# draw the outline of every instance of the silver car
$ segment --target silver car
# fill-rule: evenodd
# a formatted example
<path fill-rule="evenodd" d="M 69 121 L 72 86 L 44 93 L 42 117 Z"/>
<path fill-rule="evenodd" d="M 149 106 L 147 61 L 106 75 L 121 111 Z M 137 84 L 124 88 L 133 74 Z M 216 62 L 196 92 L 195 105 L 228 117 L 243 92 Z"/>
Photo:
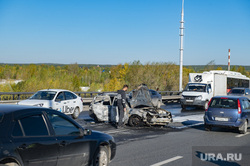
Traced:
<path fill-rule="evenodd" d="M 148 125 L 162 125 L 164 126 L 171 122 L 172 122 L 172 116 L 170 112 L 166 110 L 162 109 L 158 107 L 153 104 L 153 99 L 158 99 L 155 101 L 159 102 L 158 98 L 151 98 L 152 94 L 146 85 L 140 85 L 139 87 L 131 92 L 131 95 L 128 95 L 127 98 L 131 98 L 127 102 L 127 107 L 126 112 L 124 115 L 124 123 L 133 126 L 141 126 L 145 124 Z M 117 97 L 117 93 L 105 93 L 95 97 L 91 103 L 89 113 L 91 117 L 98 121 L 105 121 L 115 123 L 117 122 L 119 118 L 118 116 Z"/>

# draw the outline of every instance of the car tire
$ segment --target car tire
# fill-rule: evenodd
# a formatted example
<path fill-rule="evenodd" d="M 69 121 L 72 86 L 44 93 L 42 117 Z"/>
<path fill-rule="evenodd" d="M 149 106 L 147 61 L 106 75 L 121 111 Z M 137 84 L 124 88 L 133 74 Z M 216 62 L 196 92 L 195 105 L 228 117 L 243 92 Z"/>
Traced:
<path fill-rule="evenodd" d="M 213 128 L 209 125 L 206 125 L 205 123 L 205 131 L 211 131 L 212 129 Z"/>
<path fill-rule="evenodd" d="M 245 134 L 247 132 L 248 124 L 246 119 L 244 123 L 239 129 L 239 133 L 241 134 Z"/>
<path fill-rule="evenodd" d="M 207 110 L 208 108 L 208 103 L 210 102 L 206 101 L 203 107 L 204 110 Z"/>
<path fill-rule="evenodd" d="M 72 113 L 72 117 L 73 119 L 77 119 L 79 116 L 80 112 L 78 107 L 76 107 L 73 114 Z"/>
<path fill-rule="evenodd" d="M 142 118 L 138 115 L 131 115 L 128 121 L 128 124 L 133 127 L 138 127 L 142 125 Z"/>
<path fill-rule="evenodd" d="M 93 166 L 108 166 L 110 158 L 109 160 L 109 151 L 107 147 L 105 146 L 100 146 L 100 148 L 98 148 L 94 157 L 93 164 Z"/>

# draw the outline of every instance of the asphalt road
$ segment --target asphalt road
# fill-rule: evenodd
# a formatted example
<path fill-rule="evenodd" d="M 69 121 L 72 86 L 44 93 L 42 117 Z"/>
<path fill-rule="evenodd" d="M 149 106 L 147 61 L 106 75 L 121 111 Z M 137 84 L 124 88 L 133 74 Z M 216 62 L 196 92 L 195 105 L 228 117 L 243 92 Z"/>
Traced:
<path fill-rule="evenodd" d="M 239 162 L 240 165 L 249 165 L 250 159 L 250 134 L 248 133 L 243 135 L 238 133 L 238 131 L 233 129 L 227 129 L 213 128 L 211 132 L 204 131 L 203 118 L 204 111 L 193 108 L 189 108 L 185 111 L 181 110 L 180 104 L 174 104 L 162 105 L 162 108 L 172 112 L 174 122 L 164 127 L 155 126 L 151 127 L 141 127 L 137 128 L 126 126 L 124 128 L 118 129 L 108 123 L 94 123 L 92 119 L 88 116 L 88 112 L 86 111 L 82 113 L 78 120 L 85 128 L 101 131 L 109 134 L 113 136 L 117 143 L 117 153 L 110 165 L 113 166 L 142 166 L 181 165 L 224 165 L 219 161 L 210 160 L 209 162 L 201 161 L 201 155 L 205 156 L 208 152 L 217 154 L 226 153 L 222 155 L 230 155 L 233 151 L 235 155 L 243 153 L 243 158 Z M 234 161 L 228 160 L 223 163 L 229 165 L 239 165 Z M 246 160 L 249 160 L 247 164 Z"/>

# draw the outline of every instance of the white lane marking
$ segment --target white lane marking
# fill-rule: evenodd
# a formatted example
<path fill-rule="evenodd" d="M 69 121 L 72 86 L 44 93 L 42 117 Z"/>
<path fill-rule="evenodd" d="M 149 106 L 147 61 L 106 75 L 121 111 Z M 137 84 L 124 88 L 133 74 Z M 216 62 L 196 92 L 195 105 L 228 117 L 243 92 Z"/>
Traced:
<path fill-rule="evenodd" d="M 178 122 L 193 121 L 204 121 L 204 114 L 201 114 L 197 115 L 193 115 L 183 116 L 179 116 L 173 117 L 173 122 Z"/>
<path fill-rule="evenodd" d="M 241 137 L 245 136 L 249 134 L 250 134 L 250 132 L 246 132 L 245 134 L 241 134 L 234 136 L 238 138 Z"/>
<path fill-rule="evenodd" d="M 129 131 L 124 129 L 124 130 L 115 129 L 117 130 L 111 130 L 104 133 L 110 134 L 114 134 L 115 133 Z"/>
<path fill-rule="evenodd" d="M 161 166 L 168 163 L 172 162 L 179 159 L 183 158 L 183 156 L 177 156 L 172 158 L 171 158 L 158 163 L 151 165 L 152 166 Z"/>
<path fill-rule="evenodd" d="M 174 127 L 174 128 L 179 129 L 190 128 L 188 127 L 198 126 L 204 124 L 203 121 L 202 123 L 198 123 L 190 125 L 182 126 L 178 127 Z"/>

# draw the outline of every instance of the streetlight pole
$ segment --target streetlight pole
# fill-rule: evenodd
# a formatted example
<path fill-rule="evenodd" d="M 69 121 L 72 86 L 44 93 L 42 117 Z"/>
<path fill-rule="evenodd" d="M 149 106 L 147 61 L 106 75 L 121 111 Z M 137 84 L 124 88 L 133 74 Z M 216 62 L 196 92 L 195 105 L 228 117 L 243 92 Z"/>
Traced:
<path fill-rule="evenodd" d="M 183 44 L 184 28 L 184 0 L 182 0 L 182 9 L 181 14 L 180 29 L 180 62 L 179 66 L 180 64 L 180 68 L 179 83 L 179 91 L 182 91 L 182 85 L 183 69 Z"/>

